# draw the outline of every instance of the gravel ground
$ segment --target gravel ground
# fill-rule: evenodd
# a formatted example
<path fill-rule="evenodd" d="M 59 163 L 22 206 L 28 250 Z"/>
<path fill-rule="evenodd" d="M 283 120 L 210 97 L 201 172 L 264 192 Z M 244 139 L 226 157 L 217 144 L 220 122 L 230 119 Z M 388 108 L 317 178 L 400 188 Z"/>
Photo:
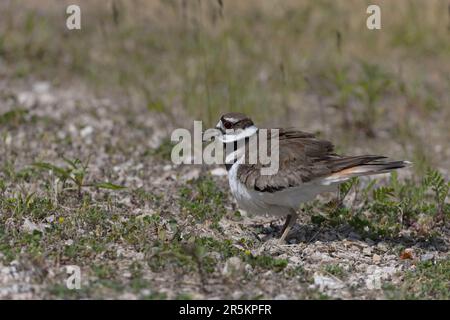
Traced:
<path fill-rule="evenodd" d="M 294 299 L 303 298 L 382 299 L 388 297 L 407 297 L 406 279 L 414 274 L 419 265 L 429 263 L 433 264 L 448 262 L 449 226 L 442 226 L 439 235 L 430 239 L 418 238 L 406 232 L 395 238 L 373 239 L 365 237 L 347 225 L 327 226 L 312 224 L 307 213 L 295 227 L 287 245 L 278 245 L 277 239 L 283 221 L 267 217 L 252 218 L 236 215 L 237 209 L 228 191 L 226 172 L 221 167 L 176 166 L 153 150 L 159 146 L 174 125 L 164 116 L 152 114 L 121 99 L 100 99 L 92 96 L 86 88 L 73 86 L 69 90 L 31 79 L 17 82 L 0 81 L 0 114 L 20 108 L 24 113 L 13 117 L 3 124 L 0 152 L 3 170 L 0 176 L 6 187 L 1 195 L 4 199 L 17 197 L 21 194 L 33 194 L 35 204 L 41 199 L 50 199 L 50 208 L 38 212 L 31 206 L 20 215 L 14 210 L 3 207 L 0 259 L 0 299 L 70 298 L 113 298 L 126 299 L 149 298 L 219 298 L 249 298 Z M 27 175 L 23 170 L 39 160 L 62 166 L 62 157 L 90 159 L 86 181 L 108 181 L 128 188 L 120 191 L 85 188 L 81 199 L 74 190 L 62 190 L 51 173 L 30 171 Z M 224 212 L 215 225 L 214 219 L 193 220 L 187 205 L 183 206 L 181 188 L 196 190 L 198 178 L 208 176 L 220 197 L 218 202 L 209 203 L 209 211 Z M 80 265 L 82 274 L 81 290 L 64 289 L 66 265 Z M 214 239 L 217 243 L 201 254 L 189 254 L 191 237 L 202 239 Z M 77 219 L 94 206 L 106 214 L 100 220 Z M 131 240 L 124 232 L 131 220 L 134 227 Z M 179 237 L 182 248 L 170 244 L 175 237 Z M 142 225 L 137 221 L 150 221 L 158 215 L 158 221 Z M 153 264 L 157 256 L 162 265 L 157 268 Z M 68 248 L 75 248 L 75 253 L 67 254 Z M 238 253 L 224 254 L 227 249 Z M 39 238 L 36 243 L 32 238 L 37 234 Z M 442 281 L 444 286 L 448 271 Z M 169 252 L 167 258 L 161 252 Z"/>

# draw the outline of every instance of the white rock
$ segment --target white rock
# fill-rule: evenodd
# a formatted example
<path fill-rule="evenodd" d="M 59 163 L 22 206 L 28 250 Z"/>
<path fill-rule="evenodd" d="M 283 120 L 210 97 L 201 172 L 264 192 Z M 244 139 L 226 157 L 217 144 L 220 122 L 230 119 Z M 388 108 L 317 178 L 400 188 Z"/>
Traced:
<path fill-rule="evenodd" d="M 94 129 L 90 126 L 87 126 L 83 128 L 80 132 L 81 137 L 85 138 L 89 136 L 93 133 Z"/>
<path fill-rule="evenodd" d="M 273 272 L 270 270 L 266 272 L 263 274 L 263 277 L 270 278 L 273 276 Z"/>
<path fill-rule="evenodd" d="M 244 210 L 240 209 L 238 209 L 239 212 L 242 217 L 249 217 L 248 213 Z"/>
<path fill-rule="evenodd" d="M 368 275 L 365 281 L 365 282 L 367 289 L 371 290 L 380 289 L 381 287 L 381 279 L 379 276 L 372 274 L 374 275 Z"/>
<path fill-rule="evenodd" d="M 314 252 L 310 257 L 311 260 L 321 262 L 328 262 L 333 260 L 334 259 L 327 254 L 320 252 L 316 251 L 318 252 Z"/>
<path fill-rule="evenodd" d="M 50 105 L 56 102 L 56 97 L 51 94 L 47 93 L 44 93 L 38 96 L 38 100 L 40 105 Z"/>
<path fill-rule="evenodd" d="M 222 271 L 222 275 L 229 276 L 238 275 L 243 272 L 244 267 L 239 257 L 230 257 L 225 263 L 225 265 Z"/>
<path fill-rule="evenodd" d="M 10 133 L 7 133 L 4 142 L 5 140 L 5 145 L 9 147 L 11 145 L 12 141 L 12 137 Z"/>
<path fill-rule="evenodd" d="M 316 273 L 315 275 L 314 273 L 314 285 L 320 289 L 322 291 L 326 289 L 340 289 L 344 287 L 345 286 L 342 282 L 337 279 L 332 278 L 330 277 L 321 275 Z"/>
<path fill-rule="evenodd" d="M 134 294 L 130 293 L 124 293 L 119 296 L 119 300 L 136 300 L 137 298 L 138 297 Z"/>
<path fill-rule="evenodd" d="M 200 169 L 192 169 L 187 173 L 183 175 L 181 180 L 184 181 L 188 181 L 197 179 L 200 175 Z"/>
<path fill-rule="evenodd" d="M 434 254 L 432 253 L 427 253 L 422 255 L 421 254 L 420 260 L 422 261 L 426 261 L 433 260 L 434 256 Z"/>
<path fill-rule="evenodd" d="M 242 291 L 236 290 L 238 291 L 234 291 L 232 294 L 232 298 L 235 300 L 241 299 L 244 293 Z"/>
<path fill-rule="evenodd" d="M 367 256 L 370 256 L 372 252 L 372 249 L 369 247 L 367 247 L 363 249 L 363 254 Z"/>
<path fill-rule="evenodd" d="M 390 279 L 393 274 L 398 270 L 394 267 L 379 267 L 374 265 L 370 265 L 367 269 L 367 273 L 368 273 L 367 277 L 365 281 L 366 286 L 369 290 L 380 289 L 382 284 L 382 280 L 386 280 Z"/>
<path fill-rule="evenodd" d="M 380 263 L 381 261 L 381 256 L 377 254 L 374 254 L 372 257 L 372 262 L 376 264 Z"/>
<path fill-rule="evenodd" d="M 17 94 L 17 100 L 19 104 L 28 109 L 32 107 L 36 102 L 36 98 L 34 94 L 30 92 L 22 92 Z"/>
<path fill-rule="evenodd" d="M 211 175 L 216 176 L 226 176 L 227 174 L 227 173 L 226 169 L 225 169 L 221 167 L 217 168 L 216 168 L 210 171 Z"/>
<path fill-rule="evenodd" d="M 131 198 L 129 197 L 123 197 L 125 198 L 121 198 L 118 202 L 119 203 L 127 206 L 131 206 L 132 205 Z"/>
<path fill-rule="evenodd" d="M 31 221 L 27 218 L 26 218 L 22 226 L 22 230 L 26 232 L 31 233 L 36 230 L 42 232 L 46 231 L 45 230 L 45 228 L 49 227 L 49 225 L 40 223 L 41 224 L 36 224 Z"/>
<path fill-rule="evenodd" d="M 299 265 L 302 261 L 301 257 L 297 256 L 294 255 L 294 256 L 289 257 L 289 262 L 295 265 Z"/>
<path fill-rule="evenodd" d="M 383 252 L 389 251 L 388 250 L 388 248 L 386 244 L 382 242 L 379 242 L 377 245 L 377 249 Z"/>
<path fill-rule="evenodd" d="M 150 296 L 151 292 L 151 290 L 149 289 L 142 289 L 140 292 L 141 295 L 146 296 Z"/>
<path fill-rule="evenodd" d="M 41 81 L 42 82 L 38 82 L 34 83 L 32 88 L 34 92 L 39 93 L 44 93 L 48 92 L 50 88 L 50 84 L 49 82 Z"/>

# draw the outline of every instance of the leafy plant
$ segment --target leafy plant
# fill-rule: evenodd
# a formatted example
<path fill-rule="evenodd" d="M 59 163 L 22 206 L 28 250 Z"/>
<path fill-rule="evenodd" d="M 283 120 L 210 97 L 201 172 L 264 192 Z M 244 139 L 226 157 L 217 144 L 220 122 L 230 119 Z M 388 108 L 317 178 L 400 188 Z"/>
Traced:
<path fill-rule="evenodd" d="M 324 271 L 330 274 L 342 279 L 346 274 L 346 272 L 344 268 L 337 264 L 328 264 L 324 266 Z"/>
<path fill-rule="evenodd" d="M 79 198 L 81 198 L 82 194 L 82 187 L 95 187 L 104 189 L 115 190 L 120 190 L 126 187 L 118 185 L 108 182 L 100 182 L 86 183 L 85 179 L 88 173 L 88 166 L 89 160 L 84 163 L 78 159 L 72 160 L 63 158 L 64 162 L 68 165 L 64 166 L 57 166 L 53 164 L 45 162 L 37 162 L 33 163 L 33 167 L 43 171 L 49 171 L 56 175 L 58 179 L 63 183 L 63 189 L 67 181 L 72 182 L 76 187 Z"/>
<path fill-rule="evenodd" d="M 429 169 L 425 178 L 424 179 L 423 184 L 428 187 L 431 188 L 434 193 L 436 203 L 437 207 L 437 212 L 442 219 L 445 217 L 445 213 L 448 215 L 450 212 L 449 204 L 446 204 L 445 201 L 448 195 L 450 187 L 450 182 L 446 182 L 442 175 L 436 170 Z"/>
<path fill-rule="evenodd" d="M 16 126 L 23 121 L 25 116 L 28 114 L 28 110 L 21 108 L 16 108 L 16 109 L 0 114 L 0 125 L 11 125 L 11 124 Z"/>
<path fill-rule="evenodd" d="M 162 141 L 159 146 L 153 149 L 147 150 L 144 155 L 149 155 L 157 157 L 163 160 L 167 160 L 167 161 L 171 159 L 171 155 L 172 149 L 174 145 L 172 141 L 171 140 L 167 138 Z"/>
<path fill-rule="evenodd" d="M 407 271 L 400 286 L 385 285 L 383 288 L 387 297 L 391 299 L 431 299 L 429 298 L 448 300 L 450 297 L 450 282 L 448 281 L 450 277 L 450 259 L 439 261 L 426 261 L 417 263 L 415 271 Z"/>
<path fill-rule="evenodd" d="M 312 222 L 318 224 L 329 223 L 330 225 L 349 224 L 366 236 L 376 237 L 383 236 L 396 236 L 403 230 L 407 229 L 420 235 L 428 237 L 433 234 L 434 227 L 450 213 L 450 206 L 446 201 L 449 190 L 449 184 L 438 171 L 429 169 L 425 177 L 419 182 L 408 180 L 402 182 L 398 180 L 398 176 L 396 172 L 391 173 L 389 183 L 375 188 L 375 180 L 372 181 L 358 193 L 360 199 L 358 199 L 359 205 L 352 209 L 318 204 L 319 209 L 312 205 L 309 210 L 320 212 L 312 215 Z M 352 187 L 359 189 L 358 181 L 348 181 L 340 186 L 340 195 L 346 195 Z"/>

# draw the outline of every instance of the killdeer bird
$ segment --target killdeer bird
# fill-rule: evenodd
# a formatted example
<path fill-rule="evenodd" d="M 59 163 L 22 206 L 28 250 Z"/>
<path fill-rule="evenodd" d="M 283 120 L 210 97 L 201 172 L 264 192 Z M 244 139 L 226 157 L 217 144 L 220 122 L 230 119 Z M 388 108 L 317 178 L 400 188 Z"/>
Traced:
<path fill-rule="evenodd" d="M 237 153 L 237 157 L 232 163 L 226 164 L 231 192 L 236 200 L 239 207 L 250 214 L 263 215 L 286 216 L 286 221 L 283 227 L 280 242 L 284 242 L 287 235 L 297 219 L 297 210 L 301 203 L 311 200 L 317 195 L 324 192 L 337 190 L 337 186 L 353 177 L 385 173 L 395 169 L 402 168 L 411 163 L 407 161 L 388 161 L 385 156 L 370 155 L 350 156 L 342 156 L 335 153 L 333 143 L 317 138 L 313 134 L 293 129 L 287 129 L 279 128 L 279 168 L 276 174 L 270 175 L 261 175 L 261 163 L 251 164 L 245 161 L 248 148 L 244 148 L 245 152 Z M 241 113 L 227 113 L 221 117 L 216 127 L 220 132 L 217 138 L 225 144 L 234 144 L 232 150 L 236 151 L 238 142 L 248 145 L 250 138 L 257 133 L 258 129 L 250 118 Z"/>

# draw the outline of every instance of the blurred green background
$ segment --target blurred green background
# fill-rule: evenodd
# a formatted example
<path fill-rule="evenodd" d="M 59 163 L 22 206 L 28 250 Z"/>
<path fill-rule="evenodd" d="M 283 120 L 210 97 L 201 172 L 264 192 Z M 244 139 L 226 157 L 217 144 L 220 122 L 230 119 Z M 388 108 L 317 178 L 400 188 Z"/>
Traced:
<path fill-rule="evenodd" d="M 200 119 L 212 126 L 221 114 L 230 111 L 248 112 L 261 125 L 291 125 L 316 132 L 330 138 L 340 138 L 341 146 L 358 146 L 363 149 L 411 158 L 420 168 L 430 164 L 447 170 L 449 130 L 450 70 L 450 12 L 448 1 L 438 0 L 363 1 L 357 0 L 335 1 L 206 0 L 102 1 L 77 1 L 82 13 L 81 21 L 82 29 L 71 31 L 66 28 L 66 7 L 74 1 L 1 1 L 0 38 L 0 58 L 3 76 L 18 78 L 34 77 L 62 87 L 81 82 L 101 96 L 123 96 L 150 117 L 155 113 L 163 113 L 174 126 L 190 127 L 187 120 Z M 382 30 L 369 30 L 366 26 L 368 4 L 378 4 L 381 9 Z"/>

